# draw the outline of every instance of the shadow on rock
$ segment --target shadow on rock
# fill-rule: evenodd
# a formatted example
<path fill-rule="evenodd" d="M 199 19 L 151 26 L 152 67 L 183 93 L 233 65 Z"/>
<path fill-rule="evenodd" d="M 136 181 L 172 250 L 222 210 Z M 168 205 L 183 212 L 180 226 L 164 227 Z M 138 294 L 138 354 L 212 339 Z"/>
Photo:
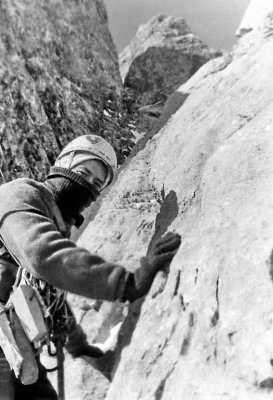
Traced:
<path fill-rule="evenodd" d="M 143 138 L 139 140 L 133 148 L 130 154 L 125 163 L 125 167 L 129 163 L 132 158 L 140 151 L 145 148 L 146 145 L 149 140 L 160 131 L 160 129 L 164 127 L 167 123 L 171 116 L 180 108 L 181 108 L 184 103 L 189 95 L 188 93 L 183 93 L 176 91 L 169 96 L 163 108 L 159 118 L 154 124 L 150 130 L 145 134 Z"/>
<path fill-rule="evenodd" d="M 103 357 L 97 358 L 86 357 L 82 357 L 86 362 L 104 375 L 104 377 L 110 381 L 112 380 L 112 371 L 116 362 L 116 358 L 115 351 L 110 350 L 108 351 L 107 351 Z"/>
<path fill-rule="evenodd" d="M 142 306 L 145 300 L 145 296 L 129 306 L 128 313 L 121 327 L 119 332 L 118 343 L 114 352 L 115 354 L 114 358 L 115 360 L 111 374 L 112 379 L 117 369 L 121 357 L 121 353 L 124 348 L 130 344 L 132 335 L 135 329 L 140 316 Z M 155 229 L 154 233 L 152 237 L 148 246 L 147 252 L 149 251 L 156 241 L 166 233 L 168 228 L 176 218 L 178 214 L 178 207 L 177 196 L 175 191 L 171 190 L 166 197 L 163 192 L 163 201 L 161 205 L 160 212 L 156 215 Z"/>

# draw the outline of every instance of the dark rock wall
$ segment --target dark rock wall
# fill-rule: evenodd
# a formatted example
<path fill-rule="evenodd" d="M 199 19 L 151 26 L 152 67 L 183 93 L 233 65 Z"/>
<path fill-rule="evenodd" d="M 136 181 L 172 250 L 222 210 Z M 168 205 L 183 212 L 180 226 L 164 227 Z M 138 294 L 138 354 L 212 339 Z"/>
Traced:
<path fill-rule="evenodd" d="M 191 31 L 185 20 L 181 18 L 168 17 L 160 15 L 153 18 L 139 28 L 135 37 L 131 44 L 123 51 L 119 58 L 121 73 L 125 87 L 134 90 L 137 98 L 137 102 L 142 105 L 153 104 L 156 102 L 165 102 L 168 96 L 174 92 L 177 88 L 194 74 L 201 66 L 212 58 L 221 55 L 221 52 L 209 48 L 195 35 Z"/>
<path fill-rule="evenodd" d="M 120 54 L 119 59 L 121 74 L 124 83 L 123 100 L 131 118 L 133 127 L 139 132 L 144 134 L 152 129 L 154 134 L 158 119 L 162 113 L 166 102 L 171 95 L 197 71 L 200 67 L 211 59 L 222 55 L 221 51 L 209 48 L 193 33 L 183 18 L 176 18 L 168 16 L 159 15 L 154 17 L 144 25 L 140 26 L 134 39 L 126 49 Z"/>
<path fill-rule="evenodd" d="M 185 101 L 168 123 L 146 145 L 123 170 L 96 217 L 86 229 L 79 242 L 82 246 L 94 250 L 105 257 L 133 269 L 137 267 L 138 259 L 145 254 L 149 243 L 159 232 L 174 231 L 182 234 L 183 242 L 169 269 L 158 274 L 147 297 L 131 308 L 120 330 L 120 355 L 106 400 L 197 400 L 268 399 L 272 397 L 272 369 L 273 291 L 272 282 L 273 258 L 272 254 L 273 222 L 272 194 L 273 161 L 273 82 L 271 78 L 273 63 L 273 7 L 271 1 L 271 8 L 253 29 L 242 37 L 234 49 L 232 57 L 221 57 L 210 61 L 177 90 Z M 265 11 L 263 3 L 254 0 L 253 4 Z"/>
<path fill-rule="evenodd" d="M 31 0 L 2 0 L 0 4 L 0 144 L 2 171 L 7 180 L 21 176 L 43 178 L 49 166 L 54 160 L 60 149 L 71 139 L 81 134 L 95 133 L 107 136 L 118 150 L 121 162 L 123 157 L 122 149 L 127 143 L 121 143 L 121 134 L 113 139 L 112 134 L 120 125 L 118 119 L 110 121 L 105 114 L 105 109 L 112 108 L 118 113 L 120 105 L 121 81 L 118 66 L 116 50 L 108 30 L 106 10 L 102 1 L 42 0 L 38 2 Z"/>
<path fill-rule="evenodd" d="M 133 62 L 125 79 L 125 87 L 131 88 L 137 92 L 138 96 L 141 96 L 141 104 L 165 103 L 166 99 L 182 84 L 190 78 L 208 59 L 202 56 L 184 54 L 179 50 L 166 47 L 149 47 L 145 53 L 138 56 Z"/>

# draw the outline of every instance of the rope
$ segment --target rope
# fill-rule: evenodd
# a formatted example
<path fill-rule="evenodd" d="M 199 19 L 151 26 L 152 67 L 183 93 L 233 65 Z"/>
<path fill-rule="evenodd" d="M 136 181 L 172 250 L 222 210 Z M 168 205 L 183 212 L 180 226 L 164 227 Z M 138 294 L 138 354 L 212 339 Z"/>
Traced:
<path fill-rule="evenodd" d="M 60 400 L 65 400 L 65 396 L 64 373 L 64 356 L 63 345 L 61 340 L 59 337 L 59 340 L 57 342 L 57 371 L 58 391 L 58 395 Z"/>

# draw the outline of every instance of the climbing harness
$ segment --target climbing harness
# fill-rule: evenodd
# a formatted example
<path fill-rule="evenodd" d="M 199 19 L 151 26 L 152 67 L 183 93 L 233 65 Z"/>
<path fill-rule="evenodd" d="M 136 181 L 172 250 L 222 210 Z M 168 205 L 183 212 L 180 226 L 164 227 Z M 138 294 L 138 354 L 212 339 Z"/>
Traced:
<path fill-rule="evenodd" d="M 58 395 L 60 400 L 64 400 L 65 396 L 64 391 L 64 353 L 63 349 L 66 342 L 66 332 L 74 318 L 66 300 L 67 294 L 66 292 L 56 288 L 46 282 L 34 277 L 32 274 L 21 267 L 19 267 L 13 289 L 14 291 L 22 285 L 29 285 L 32 289 L 37 297 L 43 314 L 45 323 L 47 330 L 47 334 L 38 342 L 34 342 L 34 347 L 40 349 L 43 345 L 47 345 L 48 353 L 51 357 L 57 356 L 57 366 L 46 371 L 50 372 L 57 371 L 58 385 Z M 55 351 L 51 348 L 53 343 Z"/>

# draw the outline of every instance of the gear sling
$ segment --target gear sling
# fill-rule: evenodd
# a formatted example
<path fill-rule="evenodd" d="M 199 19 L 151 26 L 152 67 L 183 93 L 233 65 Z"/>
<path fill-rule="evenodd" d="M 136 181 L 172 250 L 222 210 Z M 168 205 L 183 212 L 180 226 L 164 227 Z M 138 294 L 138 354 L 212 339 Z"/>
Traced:
<path fill-rule="evenodd" d="M 36 356 L 44 344 L 48 345 L 49 354 L 57 357 L 58 383 L 58 392 L 60 400 L 64 400 L 64 354 L 63 349 L 66 339 L 65 331 L 73 315 L 66 301 L 66 292 L 61 291 L 53 287 L 47 283 L 34 277 L 20 266 L 17 272 L 15 282 L 12 287 L 12 291 L 6 304 L 1 301 L 0 310 L 0 345 L 7 360 L 16 377 L 21 381 L 23 385 L 30 385 L 36 382 L 39 376 L 39 369 Z M 10 256 L 4 245 L 0 249 L 0 257 Z M 51 349 L 50 342 L 53 342 L 56 349 L 55 354 Z M 57 369 L 53 368 L 50 372 Z"/>

